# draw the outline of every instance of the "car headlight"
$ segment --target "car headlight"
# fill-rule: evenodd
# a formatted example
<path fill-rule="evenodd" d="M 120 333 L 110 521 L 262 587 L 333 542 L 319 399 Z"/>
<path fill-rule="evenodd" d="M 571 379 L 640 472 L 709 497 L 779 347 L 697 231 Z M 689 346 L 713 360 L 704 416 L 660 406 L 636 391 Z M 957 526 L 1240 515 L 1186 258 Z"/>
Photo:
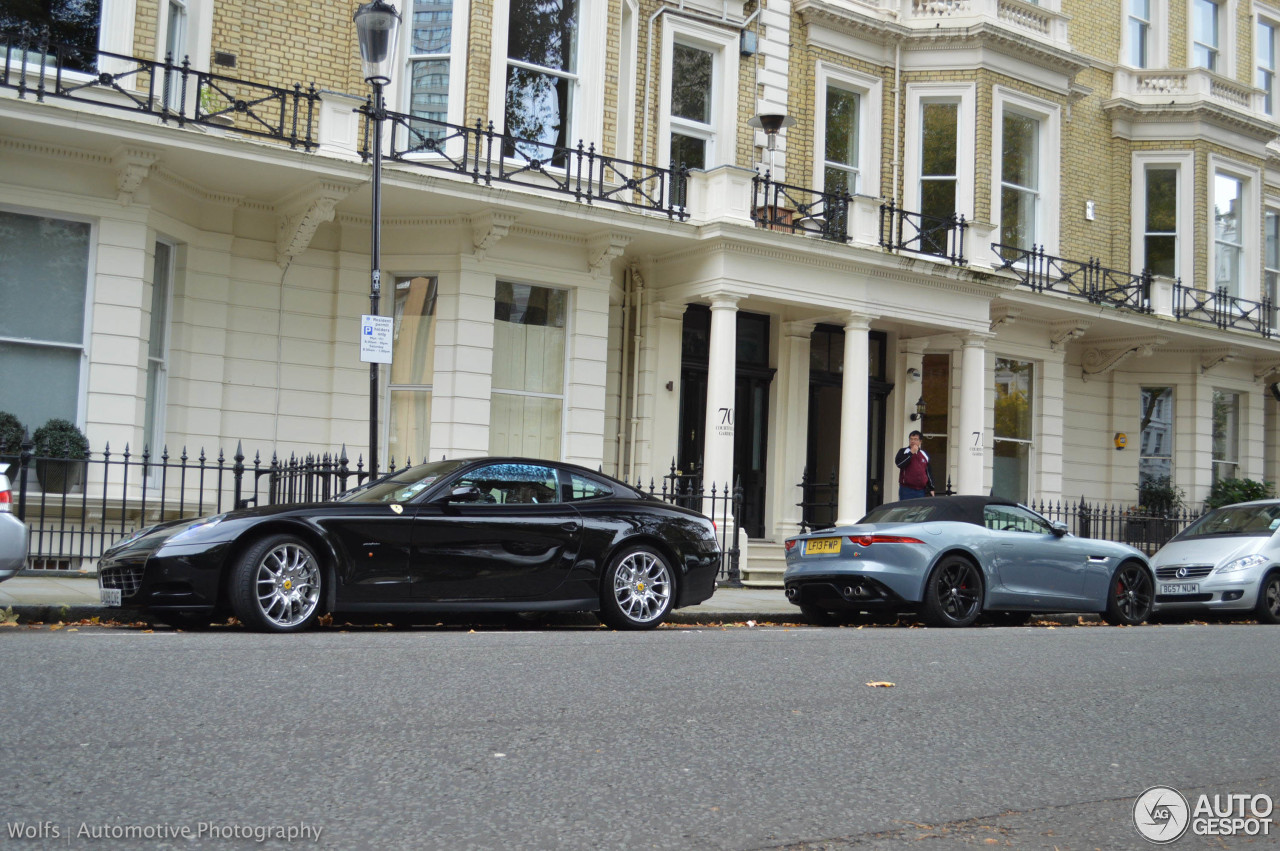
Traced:
<path fill-rule="evenodd" d="M 1220 566 L 1213 572 L 1220 574 L 1245 570 L 1261 566 L 1267 563 L 1270 560 L 1265 556 L 1261 554 L 1252 554 L 1235 559 Z"/>
<path fill-rule="evenodd" d="M 167 542 L 175 542 L 187 537 L 189 537 L 200 531 L 207 530 L 220 523 L 225 519 L 226 515 L 222 514 L 210 517 L 196 522 L 179 532 L 169 538 Z"/>

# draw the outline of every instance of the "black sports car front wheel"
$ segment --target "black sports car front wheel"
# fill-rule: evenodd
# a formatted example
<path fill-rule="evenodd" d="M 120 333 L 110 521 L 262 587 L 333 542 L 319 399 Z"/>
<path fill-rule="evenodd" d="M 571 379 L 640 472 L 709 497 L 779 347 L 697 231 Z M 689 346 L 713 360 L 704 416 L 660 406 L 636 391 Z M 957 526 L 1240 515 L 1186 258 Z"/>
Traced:
<path fill-rule="evenodd" d="M 1103 620 L 1112 625 L 1140 625 L 1150 616 L 1154 597 L 1154 583 L 1147 569 L 1137 562 L 1125 562 L 1118 567 L 1112 577 L 1107 599 L 1107 606 L 1102 615 Z"/>
<path fill-rule="evenodd" d="M 301 631 L 310 627 L 318 617 L 322 590 L 323 574 L 319 561 L 306 542 L 291 535 L 278 534 L 263 538 L 250 546 L 235 564 L 230 577 L 229 596 L 233 611 L 246 627 L 260 631 L 281 632 Z"/>

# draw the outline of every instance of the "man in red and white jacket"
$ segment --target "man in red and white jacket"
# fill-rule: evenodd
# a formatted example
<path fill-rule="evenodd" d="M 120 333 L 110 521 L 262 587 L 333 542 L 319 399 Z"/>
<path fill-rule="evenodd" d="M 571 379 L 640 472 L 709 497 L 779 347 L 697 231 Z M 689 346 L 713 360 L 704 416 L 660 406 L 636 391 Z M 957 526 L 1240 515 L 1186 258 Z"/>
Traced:
<path fill-rule="evenodd" d="M 909 446 L 898 451 L 895 457 L 895 463 L 899 470 L 899 500 L 904 500 L 936 495 L 927 453 L 921 448 L 922 436 L 920 431 L 914 430 L 909 433 Z"/>

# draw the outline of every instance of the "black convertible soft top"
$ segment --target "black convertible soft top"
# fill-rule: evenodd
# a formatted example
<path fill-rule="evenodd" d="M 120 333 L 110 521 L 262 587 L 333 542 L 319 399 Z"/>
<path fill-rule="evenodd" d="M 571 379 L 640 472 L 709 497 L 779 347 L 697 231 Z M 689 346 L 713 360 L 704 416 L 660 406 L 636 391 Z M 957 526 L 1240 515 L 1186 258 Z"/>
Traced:
<path fill-rule="evenodd" d="M 975 495 L 957 495 L 955 496 L 931 497 L 907 500 L 882 505 L 869 512 L 859 523 L 912 522 L 963 522 L 984 527 L 984 507 L 990 505 L 1019 505 L 1016 501 L 1000 497 Z"/>

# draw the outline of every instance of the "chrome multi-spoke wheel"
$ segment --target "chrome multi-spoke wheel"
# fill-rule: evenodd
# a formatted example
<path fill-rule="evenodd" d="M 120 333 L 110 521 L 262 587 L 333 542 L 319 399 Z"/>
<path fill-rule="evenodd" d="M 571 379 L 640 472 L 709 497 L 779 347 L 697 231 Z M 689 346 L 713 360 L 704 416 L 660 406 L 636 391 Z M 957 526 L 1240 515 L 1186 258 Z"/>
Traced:
<path fill-rule="evenodd" d="M 1148 570 L 1142 565 L 1135 562 L 1125 562 L 1118 567 L 1112 578 L 1107 601 L 1107 607 L 1102 616 L 1105 621 L 1113 625 L 1137 625 L 1142 623 L 1150 616 L 1153 602 L 1154 583 Z"/>
<path fill-rule="evenodd" d="M 972 625 L 981 613 L 983 594 L 983 586 L 981 573 L 977 566 L 965 558 L 953 556 L 945 559 L 936 566 L 926 585 L 924 597 L 922 615 L 926 623 L 934 626 L 963 627 Z"/>
<path fill-rule="evenodd" d="M 1256 610 L 1256 615 L 1259 622 L 1269 624 L 1280 624 L 1280 572 L 1273 572 L 1265 578 L 1259 591 L 1259 597 Z"/>
<path fill-rule="evenodd" d="M 675 584 L 672 572 L 665 558 L 655 550 L 648 547 L 636 546 L 625 549 L 612 560 L 606 573 L 602 596 L 601 620 L 616 629 L 645 629 L 657 626 L 670 610 L 674 601 Z"/>
<path fill-rule="evenodd" d="M 237 615 L 248 627 L 272 631 L 293 631 L 306 628 L 316 618 L 321 599 L 323 574 L 316 556 L 304 542 L 291 536 L 277 535 L 260 541 L 246 551 L 237 566 L 232 578 L 231 601 Z"/>

